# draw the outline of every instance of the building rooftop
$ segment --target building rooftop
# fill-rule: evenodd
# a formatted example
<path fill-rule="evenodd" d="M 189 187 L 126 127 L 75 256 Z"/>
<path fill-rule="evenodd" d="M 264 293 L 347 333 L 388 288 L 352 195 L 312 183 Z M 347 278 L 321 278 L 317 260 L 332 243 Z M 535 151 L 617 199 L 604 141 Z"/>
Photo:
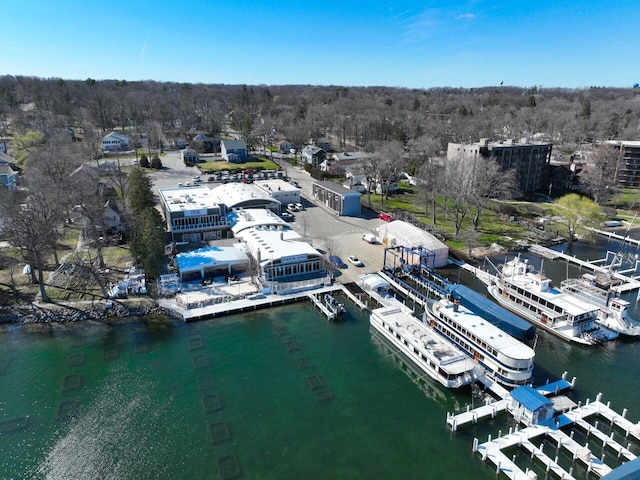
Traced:
<path fill-rule="evenodd" d="M 286 225 L 270 226 L 258 226 L 245 229 L 238 233 L 237 237 L 243 239 L 254 254 L 259 251 L 260 259 L 260 263 L 268 262 L 273 260 L 280 259 L 282 263 L 291 263 L 310 258 L 321 258 L 322 256 L 313 246 L 306 242 L 302 241 L 300 235 Z"/>
<path fill-rule="evenodd" d="M 249 203 L 259 201 L 271 203 L 280 205 L 279 201 L 275 199 L 265 191 L 253 184 L 235 183 L 228 183 L 215 187 L 210 191 L 218 203 L 225 204 L 229 209 L 241 207 L 243 203 Z"/>
<path fill-rule="evenodd" d="M 189 211 L 200 209 L 204 209 L 217 208 L 220 203 L 209 188 L 205 186 L 193 187 L 166 189 L 160 189 L 159 195 L 170 212 Z"/>
<path fill-rule="evenodd" d="M 342 195 L 358 196 L 360 198 L 361 194 L 342 186 L 343 185 L 330 181 L 318 181 L 314 183 L 326 189 Z"/>
<path fill-rule="evenodd" d="M 267 180 L 259 180 L 254 182 L 254 185 L 262 189 L 270 195 L 271 192 L 282 191 L 298 191 L 299 189 L 288 182 L 281 179 L 271 179 Z"/>
<path fill-rule="evenodd" d="M 270 210 L 257 208 L 255 209 L 239 209 L 227 214 L 227 220 L 231 226 L 231 229 L 235 235 L 246 229 L 255 227 L 260 225 L 269 226 L 281 226 L 289 228 L 286 222 L 280 217 Z"/>

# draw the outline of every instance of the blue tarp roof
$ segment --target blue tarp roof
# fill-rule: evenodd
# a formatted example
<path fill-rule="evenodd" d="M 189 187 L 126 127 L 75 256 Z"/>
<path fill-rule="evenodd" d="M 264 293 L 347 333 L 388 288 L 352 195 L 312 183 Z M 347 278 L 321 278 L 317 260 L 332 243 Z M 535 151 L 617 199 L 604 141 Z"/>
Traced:
<path fill-rule="evenodd" d="M 553 402 L 538 392 L 533 388 L 529 386 L 521 386 L 511 391 L 511 397 L 530 411 L 535 411 L 544 406 L 552 405 Z"/>
<path fill-rule="evenodd" d="M 469 288 L 463 285 L 455 284 L 447 287 L 447 293 L 452 296 L 460 300 L 461 305 L 485 319 L 508 334 L 522 341 L 535 339 L 535 327 L 518 316 L 498 305 L 484 296 Z"/>

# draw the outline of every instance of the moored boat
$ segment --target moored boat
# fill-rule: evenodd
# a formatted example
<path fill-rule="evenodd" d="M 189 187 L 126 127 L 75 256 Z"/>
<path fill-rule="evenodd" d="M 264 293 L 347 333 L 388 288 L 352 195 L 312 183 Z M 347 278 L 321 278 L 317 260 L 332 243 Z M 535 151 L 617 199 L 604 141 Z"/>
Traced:
<path fill-rule="evenodd" d="M 370 324 L 426 374 L 447 388 L 458 388 L 470 384 L 473 380 L 474 362 L 464 354 L 419 320 L 402 308 L 393 306 L 376 309 L 371 312 L 370 319 Z"/>
<path fill-rule="evenodd" d="M 428 302 L 425 318 L 431 328 L 453 343 L 483 369 L 487 377 L 507 388 L 513 388 L 531 383 L 533 373 L 535 352 L 531 347 L 508 334 L 481 316 L 460 304 L 458 298 L 446 299 Z"/>
<path fill-rule="evenodd" d="M 488 291 L 498 303 L 512 311 L 536 326 L 564 340 L 584 345 L 592 345 L 615 339 L 619 333 L 598 323 L 598 308 L 586 301 L 553 288 L 550 280 L 542 274 L 534 272 L 526 260 L 522 260 L 517 256 L 502 267 L 500 274 L 492 285 L 488 285 Z"/>
<path fill-rule="evenodd" d="M 561 284 L 561 291 L 576 296 L 598 307 L 599 309 L 597 319 L 598 323 L 625 336 L 634 337 L 640 337 L 640 323 L 629 316 L 629 311 L 630 303 L 623 299 L 616 297 L 613 291 L 609 288 L 604 288 L 599 285 L 608 285 L 605 283 L 598 283 L 596 276 L 591 274 L 585 274 L 577 278 L 564 280 Z"/>

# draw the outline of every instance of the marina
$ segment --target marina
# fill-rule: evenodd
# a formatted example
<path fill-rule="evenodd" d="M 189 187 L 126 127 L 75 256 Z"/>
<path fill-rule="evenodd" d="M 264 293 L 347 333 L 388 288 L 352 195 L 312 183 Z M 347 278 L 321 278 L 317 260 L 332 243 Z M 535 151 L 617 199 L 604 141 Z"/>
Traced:
<path fill-rule="evenodd" d="M 621 415 L 611 409 L 609 401 L 604 404 L 599 393 L 594 402 L 586 401 L 585 405 L 575 405 L 565 412 L 558 415 L 552 424 L 537 424 L 527 421 L 522 422 L 524 428 L 510 428 L 509 433 L 505 435 L 500 434 L 493 440 L 490 436 L 486 443 L 479 444 L 476 438 L 473 443 L 473 451 L 478 453 L 483 461 L 489 461 L 495 465 L 497 475 L 502 474 L 508 478 L 527 480 L 538 477 L 528 468 L 522 469 L 516 461 L 518 454 L 507 455 L 505 451 L 513 452 L 514 448 L 528 456 L 532 461 L 542 465 L 545 471 L 554 473 L 557 478 L 566 479 L 574 479 L 572 466 L 567 470 L 557 462 L 562 450 L 571 460 L 573 465 L 578 461 L 582 463 L 587 472 L 602 477 L 612 472 L 613 468 L 605 462 L 607 450 L 623 462 L 635 460 L 637 456 L 613 437 L 617 437 L 626 442 L 630 439 L 640 440 L 640 424 L 633 423 L 626 419 L 626 408 Z M 618 428 L 619 434 L 612 429 L 609 435 L 598 429 L 598 419 Z M 517 415 L 517 403 L 503 400 L 498 406 Z M 553 458 L 543 451 L 544 440 L 555 445 Z M 577 427 L 587 439 L 584 445 L 574 440 L 574 432 Z M 601 455 L 597 456 L 590 447 L 590 438 L 597 440 Z M 456 418 L 447 416 L 448 425 L 455 424 Z"/>

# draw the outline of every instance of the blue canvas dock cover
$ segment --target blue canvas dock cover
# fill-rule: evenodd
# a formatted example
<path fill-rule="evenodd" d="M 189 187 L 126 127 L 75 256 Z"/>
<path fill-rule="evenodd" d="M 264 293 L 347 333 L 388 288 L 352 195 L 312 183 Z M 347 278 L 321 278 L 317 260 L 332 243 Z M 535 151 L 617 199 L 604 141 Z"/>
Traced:
<path fill-rule="evenodd" d="M 531 340 L 535 338 L 535 327 L 518 316 L 498 305 L 479 293 L 463 285 L 455 284 L 447 287 L 447 293 L 454 299 L 459 299 L 461 305 L 485 319 L 508 334 L 522 341 Z"/>

